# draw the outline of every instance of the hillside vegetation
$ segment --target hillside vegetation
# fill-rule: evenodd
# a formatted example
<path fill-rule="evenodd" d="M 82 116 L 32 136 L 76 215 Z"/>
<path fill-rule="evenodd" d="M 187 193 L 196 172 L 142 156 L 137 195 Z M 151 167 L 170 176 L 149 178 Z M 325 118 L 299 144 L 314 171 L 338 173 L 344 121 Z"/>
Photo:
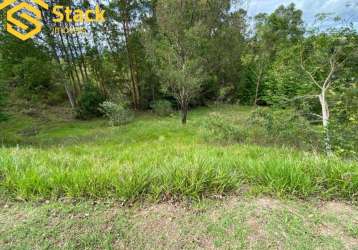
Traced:
<path fill-rule="evenodd" d="M 29 143 L 6 147 L 6 143 L 0 150 L 0 190 L 6 196 L 22 200 L 43 199 L 67 197 L 114 198 L 124 201 L 181 199 L 186 198 L 197 199 L 207 196 L 236 192 L 243 188 L 252 193 L 265 193 L 279 196 L 337 198 L 356 200 L 358 191 L 358 173 L 357 162 L 303 151 L 288 146 L 262 145 L 239 143 L 222 143 L 206 139 L 208 130 L 206 119 L 212 111 L 219 111 L 230 117 L 237 117 L 243 120 L 250 116 L 250 109 L 237 106 L 225 106 L 215 109 L 201 109 L 194 111 L 188 125 L 183 127 L 176 116 L 165 118 L 147 114 L 139 114 L 133 123 L 118 127 L 110 127 L 106 121 L 98 120 L 88 122 L 72 121 L 51 121 L 41 124 L 36 120 L 18 117 L 18 122 L 2 124 L 2 140 L 17 142 L 25 141 Z M 37 131 L 35 135 L 23 135 L 29 128 Z"/>

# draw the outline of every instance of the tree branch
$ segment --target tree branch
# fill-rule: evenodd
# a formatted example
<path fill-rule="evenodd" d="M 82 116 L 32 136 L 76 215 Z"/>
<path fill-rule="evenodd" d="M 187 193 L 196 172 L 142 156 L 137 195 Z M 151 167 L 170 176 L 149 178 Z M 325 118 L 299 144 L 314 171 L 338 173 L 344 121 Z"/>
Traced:
<path fill-rule="evenodd" d="M 304 65 L 303 54 L 303 50 L 301 50 L 301 67 L 303 71 L 307 74 L 315 85 L 322 90 L 323 88 L 323 87 L 319 85 L 317 81 L 315 79 L 311 72 L 310 72 L 306 69 Z"/>
<path fill-rule="evenodd" d="M 331 56 L 330 61 L 330 63 L 331 69 L 323 85 L 323 89 L 327 89 L 332 86 L 333 82 L 334 83 L 331 79 L 336 70 L 336 64 L 335 59 L 336 53 L 335 53 Z"/>

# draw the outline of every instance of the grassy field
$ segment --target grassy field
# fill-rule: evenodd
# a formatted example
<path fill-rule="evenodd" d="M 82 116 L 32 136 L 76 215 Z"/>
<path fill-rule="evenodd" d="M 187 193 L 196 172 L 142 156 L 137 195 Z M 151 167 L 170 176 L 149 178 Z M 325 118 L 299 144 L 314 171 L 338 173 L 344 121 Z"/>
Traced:
<path fill-rule="evenodd" d="M 176 116 L 168 118 L 160 118 L 147 114 L 139 115 L 135 122 L 121 127 L 109 127 L 105 121 L 99 120 L 87 122 L 51 120 L 41 123 L 42 119 L 32 120 L 23 116 L 2 125 L 3 142 L 12 142 L 13 146 L 5 146 L 0 149 L 0 191 L 7 197 L 23 200 L 46 199 L 66 197 L 85 198 L 116 198 L 124 201 L 173 199 L 182 198 L 199 199 L 205 196 L 234 192 L 245 186 L 249 186 L 250 192 L 302 198 L 308 197 L 337 198 L 353 201 L 358 197 L 358 170 L 356 162 L 346 162 L 334 157 L 328 158 L 324 156 L 302 152 L 293 149 L 237 144 L 223 146 L 209 143 L 202 139 L 201 123 L 210 111 L 206 108 L 192 112 L 188 125 L 183 127 Z M 221 112 L 231 116 L 246 117 L 250 109 L 234 106 L 220 107 Z M 34 134 L 25 135 L 29 131 Z"/>
<path fill-rule="evenodd" d="M 0 249 L 232 249 L 358 249 L 358 209 L 356 205 L 358 189 L 358 172 L 357 163 L 287 148 L 271 147 L 254 145 L 209 143 L 202 135 L 206 132 L 202 123 L 211 111 L 218 111 L 243 122 L 250 112 L 250 108 L 235 106 L 227 106 L 219 108 L 195 110 L 191 113 L 188 125 L 184 127 L 180 124 L 178 116 L 162 118 L 149 114 L 139 114 L 133 123 L 120 127 L 110 127 L 105 120 L 76 121 L 54 114 L 36 117 L 14 116 L 7 122 L 1 124 L 0 173 Z"/>

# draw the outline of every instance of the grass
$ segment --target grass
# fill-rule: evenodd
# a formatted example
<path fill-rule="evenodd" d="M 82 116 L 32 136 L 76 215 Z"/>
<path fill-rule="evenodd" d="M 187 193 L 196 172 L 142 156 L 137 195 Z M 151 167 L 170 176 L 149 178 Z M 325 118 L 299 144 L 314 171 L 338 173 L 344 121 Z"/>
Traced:
<path fill-rule="evenodd" d="M 68 199 L 46 203 L 16 203 L 12 202 L 0 203 L 0 249 L 233 249 L 358 249 L 358 237 L 352 233 L 353 222 L 357 226 L 358 211 L 357 207 L 338 202 L 323 202 L 312 201 L 308 202 L 280 200 L 269 198 L 248 198 L 240 197 L 228 197 L 223 200 L 204 200 L 190 204 L 182 203 L 138 204 L 133 207 L 123 207 L 119 202 L 108 200 L 100 200 L 95 203 L 87 201 L 76 201 Z"/>
<path fill-rule="evenodd" d="M 249 186 L 252 192 L 303 198 L 312 197 L 348 199 L 352 201 L 357 199 L 358 189 L 358 170 L 356 162 L 345 162 L 338 158 L 331 158 L 287 148 L 267 147 L 252 145 L 235 144 L 227 146 L 208 143 L 202 139 L 200 124 L 211 110 L 199 109 L 190 114 L 189 124 L 183 128 L 178 117 L 160 118 L 146 114 L 140 115 L 133 123 L 120 127 L 109 127 L 105 121 L 99 120 L 87 122 L 50 120 L 46 123 L 26 117 L 19 117 L 2 124 L 2 141 L 7 142 L 0 150 L 0 192 L 6 197 L 22 200 L 53 199 L 64 197 L 87 198 L 113 198 L 125 201 L 146 200 L 180 199 L 184 198 L 199 199 L 208 196 L 238 191 L 243 187 Z M 251 109 L 245 107 L 231 106 L 223 106 L 215 109 L 225 114 L 240 117 L 246 117 Z M 38 131 L 36 135 L 24 136 L 19 132 L 34 126 Z"/>
<path fill-rule="evenodd" d="M 187 126 L 181 126 L 178 116 L 163 118 L 148 114 L 139 114 L 133 123 L 119 127 L 110 127 L 104 120 L 74 121 L 51 115 L 45 122 L 43 117 L 34 118 L 18 115 L 0 125 L 0 139 L 3 143 L 0 152 L 0 249 L 238 249 L 358 249 L 358 209 L 356 205 L 358 188 L 358 172 L 357 163 L 283 147 L 238 144 L 228 143 L 224 145 L 209 142 L 204 138 L 205 128 L 201 125 L 212 109 L 199 109 L 192 112 Z M 238 106 L 222 106 L 213 109 L 240 122 L 245 120 L 252 109 Z"/>

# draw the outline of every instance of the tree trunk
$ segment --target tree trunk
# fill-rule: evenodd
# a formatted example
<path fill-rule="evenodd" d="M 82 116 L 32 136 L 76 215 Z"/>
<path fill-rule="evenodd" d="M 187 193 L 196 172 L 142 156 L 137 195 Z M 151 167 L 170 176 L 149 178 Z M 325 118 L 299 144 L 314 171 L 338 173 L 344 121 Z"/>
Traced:
<path fill-rule="evenodd" d="M 259 91 L 261 80 L 261 73 L 260 73 L 257 79 L 256 84 L 256 90 L 255 95 L 254 106 L 258 105 L 257 104 Z"/>
<path fill-rule="evenodd" d="M 73 80 L 75 96 L 76 99 L 79 96 L 80 92 L 80 79 L 78 73 L 76 69 L 76 63 L 75 65 L 67 50 L 66 43 L 65 45 L 64 39 L 61 32 L 60 31 L 59 35 L 62 48 L 61 49 L 62 53 L 64 53 L 65 57 L 65 62 L 66 60 L 69 67 L 69 72 L 74 75 Z M 75 80 L 76 77 L 77 83 Z"/>
<path fill-rule="evenodd" d="M 324 88 L 319 96 L 319 98 L 322 110 L 322 122 L 325 135 L 325 136 L 324 140 L 326 153 L 329 155 L 332 153 L 332 149 L 330 141 L 329 126 L 329 117 L 330 119 L 329 107 L 326 98 L 326 91 Z"/>
<path fill-rule="evenodd" d="M 184 103 L 181 108 L 181 112 L 182 118 L 181 116 L 182 122 L 183 123 L 181 124 L 186 125 L 187 121 L 188 109 L 188 104 L 186 103 Z"/>
<path fill-rule="evenodd" d="M 59 54 L 57 52 L 60 47 L 59 45 L 59 48 L 56 44 L 56 40 L 54 36 L 51 31 L 49 23 L 49 18 L 41 8 L 41 13 L 43 18 L 44 26 L 48 28 L 44 29 L 46 43 L 48 44 L 55 59 L 57 63 L 59 68 L 61 68 L 63 71 L 61 61 Z M 65 81 L 64 85 L 67 96 L 69 101 L 72 108 L 75 108 L 76 101 L 75 100 L 66 82 Z M 67 72 L 70 82 L 72 78 L 73 80 L 71 72 Z"/>
<path fill-rule="evenodd" d="M 75 107 L 75 102 L 71 92 L 68 87 L 66 83 L 64 84 L 65 86 L 65 90 L 70 103 L 72 109 L 76 108 Z"/>
<path fill-rule="evenodd" d="M 75 36 L 77 43 L 77 44 L 80 54 L 81 61 L 83 66 L 86 79 L 87 83 L 89 80 L 89 76 L 86 63 L 85 57 L 83 53 L 83 49 L 80 41 L 79 38 L 78 34 L 75 31 Z"/>
<path fill-rule="evenodd" d="M 140 92 L 138 84 L 139 84 L 138 78 L 138 74 L 133 56 L 129 39 L 130 35 L 130 31 L 129 24 L 130 20 L 128 11 L 125 9 L 123 14 L 123 18 L 122 22 L 124 34 L 125 46 L 126 48 L 130 71 L 132 84 L 132 93 L 133 103 L 135 110 L 139 109 L 140 103 Z M 124 0 L 124 4 L 127 9 L 128 3 L 129 2 L 125 1 Z"/>
<path fill-rule="evenodd" d="M 263 62 L 260 62 L 258 68 L 259 66 L 259 70 L 256 75 L 255 70 L 254 72 L 257 78 L 256 81 L 256 86 L 255 97 L 253 106 L 256 106 L 258 101 L 259 96 L 259 92 L 262 79 L 263 73 L 264 73 L 264 69 Z"/>

